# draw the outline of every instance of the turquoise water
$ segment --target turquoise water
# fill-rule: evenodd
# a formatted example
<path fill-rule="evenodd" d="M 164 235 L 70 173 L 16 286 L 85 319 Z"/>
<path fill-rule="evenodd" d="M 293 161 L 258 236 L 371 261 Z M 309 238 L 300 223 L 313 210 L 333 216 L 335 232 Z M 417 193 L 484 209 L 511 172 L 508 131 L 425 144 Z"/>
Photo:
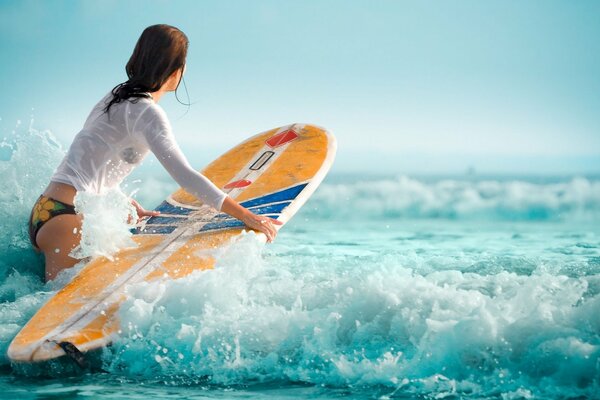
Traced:
<path fill-rule="evenodd" d="M 60 283 L 45 285 L 40 282 L 42 260 L 31 251 L 25 230 L 30 207 L 64 153 L 49 133 L 30 130 L 10 136 L 0 148 L 0 218 L 3 222 L 0 238 L 0 390 L 4 398 L 340 398 L 598 398 L 600 384 L 600 177 L 447 177 L 331 175 L 271 245 L 262 247 L 251 233 L 244 236 L 225 251 L 215 270 L 199 272 L 179 281 L 138 285 L 129 289 L 129 297 L 120 310 L 122 333 L 112 346 L 93 356 L 96 371 L 80 372 L 67 360 L 36 368 L 11 365 L 4 355 L 11 339 L 44 302 L 60 287 Z M 168 179 L 146 176 L 128 183 L 127 190 L 138 189 L 137 200 L 148 206 L 154 206 L 175 187 Z"/>

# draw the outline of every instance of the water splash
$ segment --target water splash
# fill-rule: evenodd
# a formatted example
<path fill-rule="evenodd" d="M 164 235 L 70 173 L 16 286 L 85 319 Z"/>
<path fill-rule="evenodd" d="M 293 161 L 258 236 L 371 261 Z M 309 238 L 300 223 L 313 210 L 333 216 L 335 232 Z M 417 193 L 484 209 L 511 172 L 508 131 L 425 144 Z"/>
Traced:
<path fill-rule="evenodd" d="M 3 228 L 0 232 L 0 276 L 3 281 L 15 270 L 28 274 L 38 274 L 42 277 L 43 269 L 40 256 L 34 252 L 29 242 L 27 231 L 29 214 L 35 201 L 45 188 L 54 170 L 64 155 L 64 151 L 50 131 L 40 131 L 30 127 L 26 129 L 19 123 L 9 136 L 4 138 L 0 144 L 0 218 L 3 222 Z"/>
<path fill-rule="evenodd" d="M 130 289 L 131 297 L 121 309 L 122 332 L 115 344 L 104 353 L 105 367 L 109 371 L 149 380 L 175 381 L 185 384 L 204 382 L 221 385 L 264 384 L 271 382 L 294 382 L 343 387 L 387 387 L 402 393 L 448 395 L 498 395 L 498 387 L 503 393 L 566 394 L 589 395 L 598 389 L 600 372 L 600 318 L 597 312 L 600 306 L 598 275 L 575 278 L 549 274 L 541 268 L 528 276 L 506 271 L 491 275 L 443 270 L 420 275 L 391 257 L 383 257 L 377 262 L 349 266 L 344 261 L 324 260 L 320 256 L 282 259 L 268 253 L 260 257 L 261 247 L 248 235 L 233 245 L 221 258 L 215 270 L 198 272 L 187 278 L 171 282 L 147 283 Z"/>
<path fill-rule="evenodd" d="M 114 253 L 121 249 L 128 247 L 134 247 L 138 245 L 131 239 L 132 235 L 129 230 L 133 227 L 134 223 L 128 223 L 128 220 L 137 221 L 137 213 L 129 198 L 117 187 L 108 190 L 101 194 L 85 192 L 78 192 L 75 198 L 74 203 L 77 212 L 84 215 L 81 231 L 81 238 L 80 245 L 75 248 L 71 254 L 74 258 L 82 259 L 88 257 L 96 257 L 103 256 L 111 260 Z"/>

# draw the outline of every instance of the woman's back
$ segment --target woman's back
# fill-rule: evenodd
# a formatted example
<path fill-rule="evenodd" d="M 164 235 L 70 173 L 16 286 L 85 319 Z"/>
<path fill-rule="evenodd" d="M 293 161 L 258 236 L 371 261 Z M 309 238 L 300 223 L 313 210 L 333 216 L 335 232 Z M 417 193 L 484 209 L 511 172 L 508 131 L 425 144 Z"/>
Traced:
<path fill-rule="evenodd" d="M 52 177 L 52 181 L 70 184 L 78 190 L 91 191 L 98 193 L 117 185 L 140 163 L 149 151 L 147 138 L 161 128 L 169 129 L 167 120 L 163 110 L 149 98 L 133 98 L 129 100 L 124 100 L 111 106 L 109 113 L 103 111 L 111 97 L 110 91 L 94 107 L 86 120 L 83 128 L 75 137 L 66 155 Z"/>

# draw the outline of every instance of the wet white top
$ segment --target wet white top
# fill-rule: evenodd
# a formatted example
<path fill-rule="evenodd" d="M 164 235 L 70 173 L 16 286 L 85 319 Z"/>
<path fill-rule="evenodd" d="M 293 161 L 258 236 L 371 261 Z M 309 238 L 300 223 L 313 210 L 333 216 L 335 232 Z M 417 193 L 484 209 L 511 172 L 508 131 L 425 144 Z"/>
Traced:
<path fill-rule="evenodd" d="M 175 140 L 170 123 L 164 110 L 150 98 L 138 98 L 137 103 L 127 100 L 112 105 L 110 109 L 110 119 L 103 109 L 113 96 L 110 92 L 94 106 L 82 129 L 75 137 L 66 155 L 50 180 L 72 185 L 77 191 L 89 191 L 101 193 L 106 189 L 119 185 L 126 176 L 142 161 L 149 151 L 153 152 L 157 158 L 177 183 L 204 203 L 220 210 L 227 195 L 206 178 L 191 167 Z"/>

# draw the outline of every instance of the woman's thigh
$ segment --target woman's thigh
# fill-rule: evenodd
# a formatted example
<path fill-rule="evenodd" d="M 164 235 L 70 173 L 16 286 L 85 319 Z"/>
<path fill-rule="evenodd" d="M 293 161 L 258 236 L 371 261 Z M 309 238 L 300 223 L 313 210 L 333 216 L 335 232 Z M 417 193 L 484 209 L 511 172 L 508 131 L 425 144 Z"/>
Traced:
<path fill-rule="evenodd" d="M 70 251 L 80 243 L 81 235 L 82 215 L 64 214 L 53 217 L 42 226 L 37 233 L 36 240 L 38 246 L 45 256 L 46 270 L 46 280 L 54 279 L 59 272 L 76 264 L 79 260 L 69 256 Z"/>

